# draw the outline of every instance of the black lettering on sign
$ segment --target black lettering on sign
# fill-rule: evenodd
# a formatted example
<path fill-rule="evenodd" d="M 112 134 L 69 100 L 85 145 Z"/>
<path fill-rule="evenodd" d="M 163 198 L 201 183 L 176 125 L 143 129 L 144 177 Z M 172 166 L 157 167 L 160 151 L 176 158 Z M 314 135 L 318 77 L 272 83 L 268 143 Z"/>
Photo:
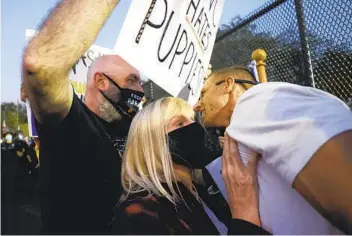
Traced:
<path fill-rule="evenodd" d="M 84 54 L 72 67 L 73 73 L 76 74 L 77 74 L 77 66 L 82 60 L 83 65 L 88 68 L 90 68 L 90 67 L 95 60 L 96 58 L 94 56 L 94 51 L 92 50 L 88 50 L 85 56 Z M 99 53 L 99 57 L 104 55 L 105 54 Z"/>
<path fill-rule="evenodd" d="M 180 71 L 178 76 L 179 78 L 181 74 L 183 69 L 184 65 L 188 65 L 191 60 L 192 60 L 194 53 L 195 49 L 194 51 L 194 45 L 192 41 L 191 43 L 190 43 L 184 58 Z M 189 52 L 192 47 L 192 49 L 191 58 L 190 56 L 188 60 L 187 57 L 189 54 Z"/>
<path fill-rule="evenodd" d="M 200 12 L 197 18 L 197 19 L 194 24 L 194 27 L 195 31 L 198 25 L 197 34 L 200 35 L 201 33 L 201 26 L 200 28 L 203 18 L 204 7 L 203 7 Z"/>
<path fill-rule="evenodd" d="M 204 68 L 202 65 L 198 73 L 198 78 L 197 83 L 195 87 L 196 88 L 192 88 L 192 95 L 194 95 L 198 93 L 198 91 L 201 87 L 202 81 L 203 83 L 204 72 Z"/>
<path fill-rule="evenodd" d="M 188 82 L 188 80 L 191 85 L 192 83 L 192 82 L 196 75 L 196 71 L 198 70 L 198 66 L 201 66 L 202 64 L 202 62 L 200 58 L 198 57 L 198 53 L 197 53 L 195 58 L 194 59 L 195 61 L 196 57 L 198 59 L 196 64 L 195 65 L 194 69 L 192 64 L 192 67 L 189 74 L 186 82 Z M 191 77 L 190 76 L 189 78 L 190 74 L 192 74 Z M 194 71 L 193 72 L 193 73 L 190 72 Z M 194 64 L 194 61 L 193 62 Z"/>
<path fill-rule="evenodd" d="M 73 73 L 76 74 L 76 66 L 78 65 L 79 61 L 79 59 L 72 67 Z"/>
<path fill-rule="evenodd" d="M 194 11 L 193 13 L 191 22 L 193 23 L 194 18 L 196 13 L 199 6 L 200 0 L 198 0 L 197 4 L 194 4 L 196 3 L 192 0 L 191 0 L 186 13 L 187 16 L 191 7 L 191 5 Z"/>
<path fill-rule="evenodd" d="M 90 65 L 88 66 L 90 67 L 92 63 L 93 63 L 96 58 L 93 58 L 94 54 L 92 50 L 89 50 L 87 53 L 87 57 L 90 61 Z"/>
<path fill-rule="evenodd" d="M 188 44 L 188 38 L 186 30 L 184 29 L 182 32 L 181 36 L 180 37 L 174 54 L 169 66 L 169 70 L 170 69 L 172 65 L 176 55 L 180 55 L 185 51 Z M 180 50 L 180 44 L 182 40 L 185 36 L 185 44 L 183 48 L 183 49 Z"/>
<path fill-rule="evenodd" d="M 73 73 L 76 74 L 77 73 L 76 68 L 80 61 L 81 59 L 83 63 L 86 68 L 87 66 L 85 59 L 86 57 L 84 54 L 72 67 Z"/>
<path fill-rule="evenodd" d="M 169 55 L 170 55 L 171 51 L 173 48 L 175 44 L 176 40 L 178 37 L 179 32 L 181 27 L 181 25 L 180 23 L 175 37 L 171 47 L 170 49 L 163 58 L 160 56 L 161 46 L 163 42 L 164 38 L 168 28 L 169 28 L 170 22 L 174 14 L 174 11 L 172 11 L 170 15 L 169 19 L 165 27 L 159 44 L 158 49 L 158 59 L 160 62 L 164 62 Z"/>
<path fill-rule="evenodd" d="M 191 68 L 189 71 L 189 73 L 185 82 L 186 85 L 189 80 L 190 76 L 190 75 L 192 71 L 195 61 L 198 55 L 197 51 L 196 54 L 193 60 Z"/>
<path fill-rule="evenodd" d="M 146 25 L 148 25 L 152 27 L 153 28 L 157 29 L 161 27 L 164 23 L 166 19 L 168 7 L 167 1 L 165 0 L 164 0 L 165 6 L 165 12 L 164 17 L 161 23 L 157 24 L 156 23 L 152 23 L 149 19 L 153 10 L 155 6 L 155 4 L 157 0 L 153 0 L 150 6 L 142 24 L 138 33 L 135 40 L 136 43 L 139 44 L 139 42 L 145 29 Z"/>
<path fill-rule="evenodd" d="M 81 58 L 83 63 L 86 68 L 87 66 L 85 59 L 86 57 L 84 54 Z"/>
<path fill-rule="evenodd" d="M 210 0 L 209 11 L 209 13 L 212 8 L 213 12 L 212 19 L 213 27 L 216 27 L 215 22 L 215 11 L 218 0 L 212 0 Z M 215 5 L 214 2 L 214 1 L 215 1 Z"/>
<path fill-rule="evenodd" d="M 206 24 L 210 24 L 208 22 L 208 18 L 206 13 L 204 13 L 205 20 L 202 25 L 201 32 L 200 30 L 199 36 L 200 36 L 205 32 L 203 31 Z"/>
<path fill-rule="evenodd" d="M 207 23 L 202 36 L 201 37 L 201 41 L 205 51 L 206 49 L 207 51 L 207 49 L 209 45 L 210 38 L 212 34 L 211 33 L 210 25 L 207 20 L 206 23 L 207 21 Z M 207 17 L 206 14 L 205 17 Z"/>

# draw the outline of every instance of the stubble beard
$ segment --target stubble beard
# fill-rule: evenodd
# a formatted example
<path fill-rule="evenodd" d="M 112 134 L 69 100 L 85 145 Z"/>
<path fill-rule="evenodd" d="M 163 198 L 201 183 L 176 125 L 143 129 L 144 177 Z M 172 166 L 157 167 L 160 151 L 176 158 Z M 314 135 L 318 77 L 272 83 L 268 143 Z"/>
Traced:
<path fill-rule="evenodd" d="M 110 123 L 116 121 L 118 121 L 122 119 L 122 116 L 116 109 L 104 96 L 100 96 L 100 101 L 98 107 L 99 116 L 106 121 Z M 113 100 L 117 100 L 116 101 L 120 99 L 118 94 L 114 91 L 112 89 L 108 89 L 105 94 L 110 98 L 113 98 Z"/>
<path fill-rule="evenodd" d="M 112 122 L 121 120 L 122 118 L 121 114 L 119 113 L 109 101 L 105 100 L 106 101 L 101 101 L 99 105 L 98 106 L 99 117 L 110 123 Z"/>

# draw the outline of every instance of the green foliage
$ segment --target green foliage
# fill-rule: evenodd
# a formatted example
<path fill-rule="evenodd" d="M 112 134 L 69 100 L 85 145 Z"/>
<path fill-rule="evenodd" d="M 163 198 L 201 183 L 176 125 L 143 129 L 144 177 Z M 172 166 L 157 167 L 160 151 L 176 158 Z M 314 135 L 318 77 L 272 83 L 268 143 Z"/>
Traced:
<path fill-rule="evenodd" d="M 240 65 L 247 66 L 250 62 L 253 51 L 259 48 L 264 49 L 267 53 L 266 69 L 268 81 L 274 81 L 287 82 L 307 86 L 313 86 L 313 78 L 309 75 L 306 60 L 302 51 L 300 37 L 297 26 L 292 23 L 292 27 L 283 28 L 279 23 L 268 20 L 270 13 L 266 13 L 268 17 L 252 21 L 228 35 L 222 40 L 215 44 L 211 60 L 212 68 L 214 70 L 235 65 Z M 352 104 L 352 78 L 351 74 L 352 58 L 352 53 L 350 44 L 337 38 L 330 38 L 308 29 L 306 33 L 310 48 L 309 47 L 313 72 L 314 77 L 315 87 L 328 92 L 338 97 L 344 101 Z M 221 35 L 227 31 L 235 28 L 242 19 L 239 17 L 234 17 L 230 23 L 221 27 L 217 35 Z"/>
<path fill-rule="evenodd" d="M 13 102 L 3 102 L 1 105 L 1 121 L 5 120 L 7 127 L 8 130 L 15 131 L 20 127 L 20 128 L 24 133 L 27 137 L 28 135 L 28 123 L 27 119 L 26 106 L 23 104 L 17 104 Z"/>

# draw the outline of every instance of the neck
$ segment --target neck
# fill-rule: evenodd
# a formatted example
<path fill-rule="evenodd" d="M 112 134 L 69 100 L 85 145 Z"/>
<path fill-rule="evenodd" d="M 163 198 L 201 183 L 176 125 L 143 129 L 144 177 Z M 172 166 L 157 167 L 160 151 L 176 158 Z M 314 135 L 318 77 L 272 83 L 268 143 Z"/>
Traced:
<path fill-rule="evenodd" d="M 177 179 L 183 183 L 189 190 L 192 190 L 192 179 L 191 170 L 186 167 L 185 167 L 181 165 L 174 164 L 174 168 L 175 174 Z"/>
<path fill-rule="evenodd" d="M 94 113 L 99 116 L 98 106 L 99 102 L 97 99 L 91 99 L 91 96 L 89 96 L 89 93 L 86 93 L 84 97 L 84 100 L 83 101 L 90 110 Z"/>

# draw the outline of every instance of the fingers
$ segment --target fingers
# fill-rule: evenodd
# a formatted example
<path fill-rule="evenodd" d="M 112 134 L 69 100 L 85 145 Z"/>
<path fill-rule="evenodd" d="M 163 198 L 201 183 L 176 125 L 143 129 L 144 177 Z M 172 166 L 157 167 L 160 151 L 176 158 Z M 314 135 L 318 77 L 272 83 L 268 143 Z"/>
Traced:
<path fill-rule="evenodd" d="M 238 150 L 238 146 L 236 141 L 230 137 L 228 137 L 229 141 L 229 154 L 232 161 L 234 161 L 234 165 L 238 168 L 244 169 L 244 165 L 241 158 Z"/>
<path fill-rule="evenodd" d="M 226 172 L 231 170 L 236 171 L 242 170 L 244 167 L 244 165 L 240 157 L 238 150 L 237 142 L 230 137 L 229 137 L 227 133 L 225 133 L 224 140 L 224 146 L 223 155 L 222 160 L 223 158 L 222 165 L 222 170 Z"/>
<path fill-rule="evenodd" d="M 227 166 L 228 152 L 229 146 L 228 141 L 228 137 L 226 133 L 225 132 L 224 143 L 223 151 L 222 160 L 222 170 L 224 170 Z"/>

